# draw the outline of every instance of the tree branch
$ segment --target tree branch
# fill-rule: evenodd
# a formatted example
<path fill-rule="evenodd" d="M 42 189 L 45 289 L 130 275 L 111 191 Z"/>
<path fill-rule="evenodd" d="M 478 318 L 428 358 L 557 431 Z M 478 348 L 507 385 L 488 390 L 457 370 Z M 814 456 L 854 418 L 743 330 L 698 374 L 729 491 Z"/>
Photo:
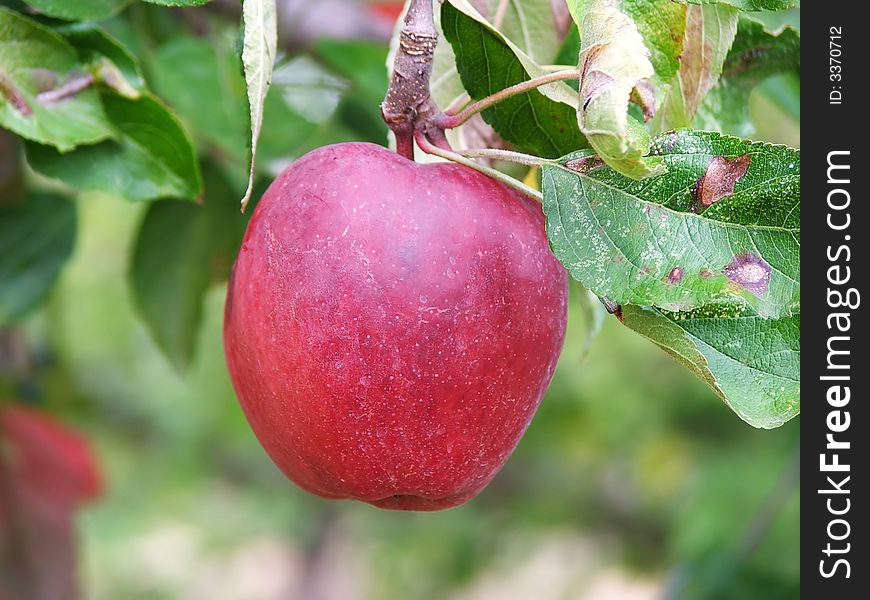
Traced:
<path fill-rule="evenodd" d="M 393 69 L 393 76 L 381 107 L 383 119 L 396 136 L 397 152 L 409 159 L 413 159 L 415 123 L 419 119 L 426 119 L 439 112 L 429 94 L 429 83 L 432 67 L 432 61 L 438 38 L 434 20 L 433 0 L 411 0 L 402 29 Z"/>

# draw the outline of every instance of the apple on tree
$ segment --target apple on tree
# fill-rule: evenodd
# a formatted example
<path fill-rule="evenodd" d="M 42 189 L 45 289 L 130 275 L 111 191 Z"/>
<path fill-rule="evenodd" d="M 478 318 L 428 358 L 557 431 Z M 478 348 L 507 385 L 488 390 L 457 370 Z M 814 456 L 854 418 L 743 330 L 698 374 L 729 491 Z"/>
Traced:
<path fill-rule="evenodd" d="M 563 342 L 566 322 L 567 273 L 549 250 L 539 203 L 468 167 L 452 164 L 421 165 L 373 144 L 345 143 L 317 149 L 297 161 L 275 180 L 255 209 L 236 262 L 228 293 L 224 329 L 226 357 L 234 385 L 252 429 L 278 466 L 295 482 L 312 493 L 329 498 L 353 498 L 391 509 L 434 510 L 462 504 L 482 490 L 507 460 L 533 416 L 552 377 Z"/>

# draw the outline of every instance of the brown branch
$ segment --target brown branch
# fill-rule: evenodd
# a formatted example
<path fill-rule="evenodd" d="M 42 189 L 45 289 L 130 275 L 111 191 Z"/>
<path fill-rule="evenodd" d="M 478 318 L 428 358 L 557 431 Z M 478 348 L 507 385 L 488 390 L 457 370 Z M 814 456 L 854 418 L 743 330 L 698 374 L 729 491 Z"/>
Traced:
<path fill-rule="evenodd" d="M 444 129 L 452 129 L 463 124 L 474 115 L 506 99 L 551 83 L 562 81 L 580 79 L 581 73 L 577 70 L 567 70 L 550 73 L 518 83 L 470 104 L 459 112 L 441 114 L 434 120 L 434 124 Z"/>
<path fill-rule="evenodd" d="M 433 57 L 438 37 L 434 21 L 433 0 L 411 0 L 401 32 L 393 69 L 393 76 L 381 107 L 383 119 L 396 136 L 397 152 L 409 159 L 413 159 L 415 125 L 418 119 L 425 120 L 439 111 L 429 95 L 429 86 Z"/>

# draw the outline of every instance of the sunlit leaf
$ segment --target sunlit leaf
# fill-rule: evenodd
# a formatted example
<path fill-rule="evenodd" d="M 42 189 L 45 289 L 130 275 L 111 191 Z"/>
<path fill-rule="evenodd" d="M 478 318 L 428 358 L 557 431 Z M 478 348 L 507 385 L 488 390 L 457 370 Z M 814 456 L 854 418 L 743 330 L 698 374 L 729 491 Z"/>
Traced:
<path fill-rule="evenodd" d="M 108 115 L 117 128 L 117 139 L 90 146 L 82 146 L 71 152 L 63 154 L 48 146 L 31 143 L 26 144 L 28 160 L 33 168 L 47 176 L 58 179 L 78 189 L 99 191 L 133 201 L 141 201 L 168 198 L 196 200 L 203 189 L 196 154 L 185 132 L 175 117 L 155 97 L 145 94 L 134 100 L 106 93 L 102 99 Z"/>
<path fill-rule="evenodd" d="M 61 151 L 67 151 L 78 145 L 94 143 L 112 137 L 113 131 L 100 103 L 98 93 L 88 82 L 88 76 L 73 47 L 60 35 L 20 14 L 0 7 L 0 125 L 27 139 L 54 146 Z M 65 87 L 70 91 L 60 93 Z"/>

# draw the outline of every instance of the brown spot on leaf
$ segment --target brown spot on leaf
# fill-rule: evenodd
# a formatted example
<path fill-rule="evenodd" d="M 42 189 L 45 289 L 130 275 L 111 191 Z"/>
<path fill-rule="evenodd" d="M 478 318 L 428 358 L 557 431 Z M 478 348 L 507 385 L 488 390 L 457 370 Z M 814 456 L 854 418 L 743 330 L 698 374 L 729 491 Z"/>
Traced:
<path fill-rule="evenodd" d="M 584 174 L 601 167 L 606 163 L 596 155 L 590 155 L 566 161 L 563 165 L 573 172 L 580 174 Z"/>
<path fill-rule="evenodd" d="M 750 156 L 747 154 L 730 159 L 720 156 L 714 156 L 710 162 L 704 175 L 699 179 L 695 188 L 695 196 L 703 207 L 708 207 L 724 197 L 733 194 L 736 183 L 746 172 L 750 163 Z"/>
<path fill-rule="evenodd" d="M 764 294 L 768 290 L 771 271 L 771 267 L 763 259 L 748 252 L 744 252 L 735 256 L 729 265 L 725 267 L 723 272 L 727 278 L 757 296 Z"/>
<path fill-rule="evenodd" d="M 681 282 L 684 276 L 684 272 L 682 268 L 676 265 L 669 273 L 667 277 L 667 282 L 670 284 L 677 284 Z"/>
<path fill-rule="evenodd" d="M 616 302 L 605 297 L 600 297 L 600 300 L 604 306 L 606 311 L 610 314 L 612 314 L 617 317 L 618 320 L 623 321 L 622 309 L 621 305 Z"/>
<path fill-rule="evenodd" d="M 8 80 L 0 73 L 0 98 L 6 98 L 16 110 L 25 116 L 32 116 L 32 110 L 24 97 L 11 81 Z"/>
<path fill-rule="evenodd" d="M 711 277 L 715 274 L 714 273 L 707 269 L 701 269 L 699 273 L 699 277 L 703 279 L 706 279 Z"/>

